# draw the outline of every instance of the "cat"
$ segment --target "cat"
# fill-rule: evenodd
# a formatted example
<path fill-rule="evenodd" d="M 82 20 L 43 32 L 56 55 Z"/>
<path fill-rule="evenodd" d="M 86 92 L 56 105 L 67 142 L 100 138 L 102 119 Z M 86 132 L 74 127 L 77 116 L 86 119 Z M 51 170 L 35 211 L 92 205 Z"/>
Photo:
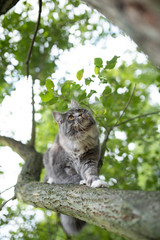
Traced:
<path fill-rule="evenodd" d="M 86 185 L 94 188 L 101 187 L 108 187 L 107 183 L 99 178 L 98 173 L 98 165 L 100 156 L 99 135 L 97 124 L 90 111 L 84 108 L 80 107 L 76 101 L 72 99 L 71 104 L 71 109 L 64 113 L 53 112 L 53 116 L 58 124 L 59 128 L 59 132 L 51 148 L 47 150 L 44 156 L 43 161 L 46 171 L 45 182 L 59 184 L 86 184 Z M 78 233 L 82 228 L 85 224 L 85 222 L 72 217 L 61 214 L 60 217 L 62 226 L 67 235 L 74 235 Z"/>

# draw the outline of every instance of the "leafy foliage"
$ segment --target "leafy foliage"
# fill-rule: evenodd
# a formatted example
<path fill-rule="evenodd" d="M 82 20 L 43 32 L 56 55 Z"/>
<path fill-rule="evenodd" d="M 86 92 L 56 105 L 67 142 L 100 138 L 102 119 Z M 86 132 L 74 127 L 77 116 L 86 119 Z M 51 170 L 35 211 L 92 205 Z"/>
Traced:
<path fill-rule="evenodd" d="M 32 52 L 30 63 L 30 74 L 33 79 L 39 79 L 41 85 L 45 85 L 45 79 L 49 77 L 52 73 L 56 71 L 57 60 L 64 50 L 72 48 L 76 44 L 83 43 L 87 40 L 91 39 L 93 34 L 97 29 L 97 24 L 92 23 L 92 14 L 94 17 L 93 11 L 78 1 L 66 1 L 62 3 L 57 0 L 51 1 L 45 0 L 43 3 L 43 12 L 39 29 L 34 46 L 34 55 Z M 29 49 L 37 19 L 36 17 L 37 13 L 32 5 L 28 1 L 24 1 L 19 8 L 15 8 L 16 10 L 9 11 L 5 16 L 1 16 L 1 22 L 0 26 L 1 30 L 0 43 L 0 79 L 1 83 L 0 90 L 2 92 L 1 101 L 3 100 L 3 96 L 10 93 L 13 89 L 12 86 L 14 81 L 20 80 L 21 76 L 26 76 L 26 67 L 25 63 L 27 59 L 27 53 Z M 101 25 L 104 21 L 101 16 L 99 19 L 100 22 L 99 27 L 101 31 L 100 37 L 106 35 Z M 99 37 L 98 35 L 94 42 L 96 42 Z M 12 84 L 10 82 L 10 77 L 12 77 Z M 108 30 L 112 32 L 111 28 Z"/>

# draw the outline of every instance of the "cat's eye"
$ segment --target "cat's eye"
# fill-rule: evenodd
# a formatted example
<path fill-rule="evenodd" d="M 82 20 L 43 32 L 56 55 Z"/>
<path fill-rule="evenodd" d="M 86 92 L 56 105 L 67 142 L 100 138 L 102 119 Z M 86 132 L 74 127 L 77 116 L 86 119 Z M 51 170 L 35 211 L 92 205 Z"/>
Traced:
<path fill-rule="evenodd" d="M 73 119 L 74 121 L 74 115 L 69 115 L 68 119 L 72 121 Z"/>

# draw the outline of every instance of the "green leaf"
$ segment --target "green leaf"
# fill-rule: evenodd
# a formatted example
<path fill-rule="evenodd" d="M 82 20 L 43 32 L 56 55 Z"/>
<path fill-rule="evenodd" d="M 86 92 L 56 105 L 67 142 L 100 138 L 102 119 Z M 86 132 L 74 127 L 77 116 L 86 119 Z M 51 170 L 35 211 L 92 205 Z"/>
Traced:
<path fill-rule="evenodd" d="M 82 69 L 78 71 L 76 75 L 77 79 L 80 80 L 82 79 L 84 73 L 84 69 Z"/>
<path fill-rule="evenodd" d="M 156 81 L 160 83 L 160 74 L 158 77 L 157 75 Z"/>
<path fill-rule="evenodd" d="M 103 62 L 101 58 L 95 58 L 94 61 L 95 66 L 100 68 L 103 67 Z"/>
<path fill-rule="evenodd" d="M 84 90 L 78 97 L 78 101 L 82 101 L 82 100 L 86 99 L 86 91 Z"/>
<path fill-rule="evenodd" d="M 71 91 L 73 87 L 74 83 L 72 81 L 68 80 L 64 82 L 61 88 L 61 92 L 63 96 L 64 94 L 64 96 L 70 94 Z"/>
<path fill-rule="evenodd" d="M 53 92 L 54 90 L 54 83 L 49 79 L 47 79 L 46 81 L 46 85 L 45 83 L 47 89 L 49 92 Z"/>
<path fill-rule="evenodd" d="M 85 81 L 85 85 L 89 85 L 91 82 L 95 82 L 90 78 L 86 78 Z"/>
<path fill-rule="evenodd" d="M 111 35 L 114 39 L 115 37 L 116 39 L 117 35 L 116 33 L 112 33 Z"/>
<path fill-rule="evenodd" d="M 91 90 L 89 94 L 88 93 L 88 98 L 90 98 L 94 93 L 98 93 L 94 90 Z"/>
<path fill-rule="evenodd" d="M 2 204 L 4 200 L 3 198 L 0 198 L 0 204 Z"/>
<path fill-rule="evenodd" d="M 46 91 L 45 91 L 42 93 L 41 91 L 40 95 L 41 99 L 43 102 L 47 102 L 54 98 L 54 97 L 53 93 Z"/>
<path fill-rule="evenodd" d="M 111 94 L 112 90 L 109 86 L 106 86 L 105 90 L 103 92 L 103 96 L 104 98 Z"/>
<path fill-rule="evenodd" d="M 105 70 L 106 69 L 113 69 L 115 66 L 117 62 L 117 59 L 120 57 L 118 56 L 114 56 L 111 60 L 106 62 Z"/>
<path fill-rule="evenodd" d="M 94 71 L 96 75 L 97 74 L 98 74 L 100 70 L 100 68 L 96 66 L 95 67 Z"/>

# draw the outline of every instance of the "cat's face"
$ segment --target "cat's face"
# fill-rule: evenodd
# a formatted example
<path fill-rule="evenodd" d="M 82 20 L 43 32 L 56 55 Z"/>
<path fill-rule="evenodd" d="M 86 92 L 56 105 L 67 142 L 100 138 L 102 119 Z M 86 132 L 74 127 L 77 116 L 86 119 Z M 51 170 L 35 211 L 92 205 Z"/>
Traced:
<path fill-rule="evenodd" d="M 96 123 L 91 113 L 86 109 L 79 107 L 79 105 L 78 105 L 74 107 L 76 108 L 71 108 L 68 112 L 64 113 L 64 114 L 56 112 L 53 112 L 53 115 L 59 126 L 59 133 L 64 135 L 68 137 L 79 137 L 85 133 L 89 130 L 91 126 L 96 124 Z"/>

